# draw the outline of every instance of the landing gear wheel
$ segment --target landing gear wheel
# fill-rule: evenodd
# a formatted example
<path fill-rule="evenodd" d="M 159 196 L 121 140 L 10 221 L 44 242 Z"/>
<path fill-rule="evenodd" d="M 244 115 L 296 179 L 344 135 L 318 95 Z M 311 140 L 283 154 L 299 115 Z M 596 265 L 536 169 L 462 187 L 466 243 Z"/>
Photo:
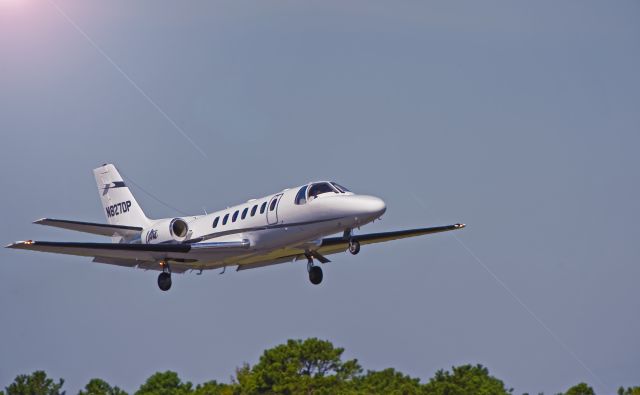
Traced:
<path fill-rule="evenodd" d="M 349 242 L 349 252 L 354 255 L 358 254 L 360 250 L 360 244 L 358 241 L 354 240 L 353 240 Z"/>
<path fill-rule="evenodd" d="M 312 266 L 309 271 L 309 279 L 312 284 L 316 285 L 321 283 L 323 278 L 323 274 L 322 269 L 318 266 Z"/>
<path fill-rule="evenodd" d="M 172 282 L 171 278 L 171 274 L 167 272 L 163 272 L 159 274 L 158 279 L 158 284 L 159 288 L 163 291 L 167 291 L 171 288 Z"/>

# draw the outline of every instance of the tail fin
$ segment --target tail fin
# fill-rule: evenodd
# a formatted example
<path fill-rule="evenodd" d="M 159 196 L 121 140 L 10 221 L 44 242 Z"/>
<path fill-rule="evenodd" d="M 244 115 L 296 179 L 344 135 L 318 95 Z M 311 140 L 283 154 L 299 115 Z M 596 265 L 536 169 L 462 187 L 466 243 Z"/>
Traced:
<path fill-rule="evenodd" d="M 144 227 L 149 221 L 136 200 L 113 164 L 106 164 L 93 170 L 105 214 L 109 224 L 118 225 Z"/>

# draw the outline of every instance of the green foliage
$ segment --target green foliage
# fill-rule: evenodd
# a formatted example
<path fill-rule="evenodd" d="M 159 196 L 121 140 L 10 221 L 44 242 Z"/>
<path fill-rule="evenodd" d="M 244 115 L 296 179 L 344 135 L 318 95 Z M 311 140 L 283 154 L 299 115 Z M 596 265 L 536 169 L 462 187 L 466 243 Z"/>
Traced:
<path fill-rule="evenodd" d="M 66 391 L 60 391 L 65 381 L 61 378 L 56 384 L 52 379 L 48 378 L 44 371 L 36 371 L 30 375 L 21 375 L 17 376 L 12 384 L 5 388 L 6 395 L 64 395 Z"/>
<path fill-rule="evenodd" d="M 210 381 L 203 384 L 199 384 L 192 393 L 194 395 L 234 395 L 234 387 L 231 385 L 218 383 L 214 380 L 215 381 Z"/>
<path fill-rule="evenodd" d="M 618 395 L 640 395 L 640 386 L 636 386 L 634 387 L 629 387 L 625 389 L 624 387 L 620 387 L 617 392 Z"/>
<path fill-rule="evenodd" d="M 511 389 L 507 390 L 502 381 L 489 375 L 488 369 L 479 364 L 474 366 L 470 365 L 464 365 L 452 368 L 452 373 L 441 370 L 437 371 L 435 375 L 424 387 L 424 393 L 428 395 L 495 395 L 510 394 L 513 390 Z"/>
<path fill-rule="evenodd" d="M 368 371 L 367 374 L 356 379 L 353 386 L 356 393 L 365 394 L 378 394 L 401 395 L 407 395 L 422 394 L 422 388 L 418 379 L 410 377 L 399 372 L 392 368 L 390 368 L 380 371 Z"/>
<path fill-rule="evenodd" d="M 344 350 L 327 341 L 312 338 L 304 340 L 292 340 L 264 351 L 258 362 L 252 366 L 246 363 L 238 368 L 230 384 L 209 381 L 195 387 L 189 382 L 182 382 L 177 373 L 170 371 L 154 373 L 133 395 L 252 395 L 256 394 L 311 395 L 374 395 L 378 394 L 401 395 L 511 395 L 514 389 L 507 389 L 502 381 L 490 375 L 488 369 L 481 365 L 465 365 L 453 367 L 451 371 L 440 370 L 425 384 L 392 368 L 364 373 L 356 359 L 342 360 Z M 66 395 L 61 389 L 65 381 L 61 379 L 56 383 L 42 371 L 37 371 L 29 375 L 19 375 L 0 395 Z M 113 387 L 103 380 L 94 377 L 78 395 L 128 395 L 118 387 Z M 566 390 L 565 395 L 596 395 L 593 389 L 585 383 L 580 383 Z M 640 387 L 619 387 L 617 395 L 640 395 Z"/>
<path fill-rule="evenodd" d="M 595 395 L 595 393 L 593 389 L 585 383 L 580 383 L 570 388 L 566 391 L 565 395 Z"/>
<path fill-rule="evenodd" d="M 323 394 L 333 394 L 345 390 L 347 382 L 360 373 L 361 369 L 356 360 L 341 361 L 341 357 L 344 349 L 334 347 L 330 342 L 313 338 L 305 340 L 290 340 L 285 344 L 280 345 L 265 351 L 256 365 L 252 367 L 245 365 L 237 370 L 236 377 L 240 393 L 245 394 L 269 393 L 292 394 L 304 393 Z"/>
<path fill-rule="evenodd" d="M 147 379 L 147 380 L 139 389 L 134 395 L 186 395 L 192 393 L 192 384 L 189 382 L 183 383 L 176 372 L 167 371 L 166 372 L 156 373 Z"/>
<path fill-rule="evenodd" d="M 111 387 L 107 382 L 99 378 L 95 378 L 90 380 L 85 387 L 84 390 L 81 390 L 78 395 L 129 395 L 124 391 L 117 387 Z"/>

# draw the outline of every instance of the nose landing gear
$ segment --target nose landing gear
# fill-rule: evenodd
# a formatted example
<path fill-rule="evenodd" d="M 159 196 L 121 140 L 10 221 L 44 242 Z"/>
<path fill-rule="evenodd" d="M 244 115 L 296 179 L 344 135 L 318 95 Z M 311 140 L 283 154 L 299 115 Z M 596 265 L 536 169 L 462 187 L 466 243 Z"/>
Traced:
<path fill-rule="evenodd" d="M 349 242 L 348 249 L 349 252 L 353 255 L 355 255 L 359 253 L 360 249 L 360 243 L 356 240 L 353 239 L 353 230 L 349 228 L 344 231 L 342 239 Z"/>
<path fill-rule="evenodd" d="M 360 244 L 358 241 L 354 240 L 350 240 L 349 245 L 349 252 L 354 255 L 358 254 L 360 251 Z"/>

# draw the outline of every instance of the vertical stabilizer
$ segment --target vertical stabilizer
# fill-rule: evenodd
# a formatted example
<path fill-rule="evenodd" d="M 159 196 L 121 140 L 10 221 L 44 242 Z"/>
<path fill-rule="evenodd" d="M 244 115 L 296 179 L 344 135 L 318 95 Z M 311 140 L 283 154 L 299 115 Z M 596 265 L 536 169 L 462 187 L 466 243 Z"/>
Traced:
<path fill-rule="evenodd" d="M 106 164 L 93 170 L 101 200 L 105 215 L 109 224 L 118 225 L 144 227 L 149 221 L 131 192 L 124 182 L 114 165 L 110 164 Z"/>

